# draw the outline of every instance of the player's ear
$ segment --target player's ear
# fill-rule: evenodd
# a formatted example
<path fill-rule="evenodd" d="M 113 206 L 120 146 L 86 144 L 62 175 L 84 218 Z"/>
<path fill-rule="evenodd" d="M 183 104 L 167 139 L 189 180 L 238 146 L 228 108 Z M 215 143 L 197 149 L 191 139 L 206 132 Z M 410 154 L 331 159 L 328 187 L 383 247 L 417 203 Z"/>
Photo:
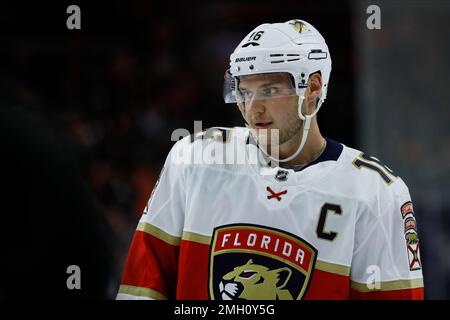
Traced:
<path fill-rule="evenodd" d="M 277 280 L 278 278 L 277 286 L 276 284 L 277 289 L 282 289 L 285 287 L 289 280 L 292 274 L 292 272 L 289 268 L 285 267 L 284 267 L 271 271 L 274 272 L 277 276 Z"/>
<path fill-rule="evenodd" d="M 322 78 L 320 72 L 316 72 L 316 73 L 311 74 L 309 80 L 309 90 L 312 97 L 313 98 L 320 97 L 322 89 Z"/>
<path fill-rule="evenodd" d="M 311 74 L 309 78 L 308 85 L 307 95 L 310 101 L 314 101 L 309 104 L 308 105 L 309 112 L 313 112 L 315 109 L 317 105 L 317 103 L 321 96 L 322 92 L 322 78 L 320 72 L 316 72 L 316 73 Z"/>

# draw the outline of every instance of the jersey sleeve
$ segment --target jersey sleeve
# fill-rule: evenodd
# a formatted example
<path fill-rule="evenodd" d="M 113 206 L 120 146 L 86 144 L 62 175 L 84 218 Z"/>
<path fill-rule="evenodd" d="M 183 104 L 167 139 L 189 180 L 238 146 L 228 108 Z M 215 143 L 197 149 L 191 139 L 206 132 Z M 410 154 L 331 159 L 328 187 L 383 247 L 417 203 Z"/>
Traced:
<path fill-rule="evenodd" d="M 123 273 L 121 283 L 117 297 L 118 300 L 127 299 L 174 299 L 176 295 L 176 289 L 178 269 L 178 260 L 179 248 L 184 223 L 185 185 L 184 166 L 177 158 L 177 154 L 183 141 L 179 141 L 172 149 L 167 158 L 159 178 L 137 227 L 130 246 Z"/>
<path fill-rule="evenodd" d="M 351 286 L 350 299 L 384 299 L 407 300 L 422 300 L 424 296 L 424 289 L 418 232 L 413 207 L 408 189 L 400 178 L 393 186 L 383 185 L 378 188 L 376 200 L 362 208 L 356 222 L 355 243 L 351 267 Z"/>

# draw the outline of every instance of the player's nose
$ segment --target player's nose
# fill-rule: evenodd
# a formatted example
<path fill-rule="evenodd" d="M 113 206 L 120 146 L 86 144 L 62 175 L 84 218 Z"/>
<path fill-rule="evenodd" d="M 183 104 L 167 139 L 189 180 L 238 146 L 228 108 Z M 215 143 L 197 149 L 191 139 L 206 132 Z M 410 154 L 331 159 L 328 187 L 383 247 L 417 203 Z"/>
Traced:
<path fill-rule="evenodd" d="M 262 100 L 253 98 L 246 102 L 246 106 L 249 112 L 252 113 L 264 113 L 265 111 L 265 106 Z"/>

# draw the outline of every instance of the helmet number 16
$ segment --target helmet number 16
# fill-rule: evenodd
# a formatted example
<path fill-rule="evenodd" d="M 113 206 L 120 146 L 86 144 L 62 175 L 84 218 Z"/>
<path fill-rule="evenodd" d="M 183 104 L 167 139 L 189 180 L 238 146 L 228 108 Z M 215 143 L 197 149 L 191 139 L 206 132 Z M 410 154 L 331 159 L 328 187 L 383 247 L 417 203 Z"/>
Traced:
<path fill-rule="evenodd" d="M 264 31 L 260 30 L 262 31 L 254 32 L 250 35 L 250 36 L 248 40 L 248 42 L 251 41 L 258 41 L 261 37 L 264 32 Z"/>

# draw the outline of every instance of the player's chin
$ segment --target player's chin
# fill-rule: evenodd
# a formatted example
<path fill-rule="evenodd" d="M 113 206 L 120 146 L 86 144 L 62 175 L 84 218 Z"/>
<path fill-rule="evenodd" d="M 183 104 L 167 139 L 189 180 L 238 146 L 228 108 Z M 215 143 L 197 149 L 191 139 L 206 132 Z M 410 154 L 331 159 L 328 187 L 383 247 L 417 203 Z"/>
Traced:
<path fill-rule="evenodd" d="M 260 146 L 265 146 L 269 147 L 272 146 L 276 146 L 280 144 L 279 135 L 279 134 L 278 130 L 270 130 L 262 129 L 260 130 L 256 130 L 254 131 L 254 135 L 256 138 Z"/>

